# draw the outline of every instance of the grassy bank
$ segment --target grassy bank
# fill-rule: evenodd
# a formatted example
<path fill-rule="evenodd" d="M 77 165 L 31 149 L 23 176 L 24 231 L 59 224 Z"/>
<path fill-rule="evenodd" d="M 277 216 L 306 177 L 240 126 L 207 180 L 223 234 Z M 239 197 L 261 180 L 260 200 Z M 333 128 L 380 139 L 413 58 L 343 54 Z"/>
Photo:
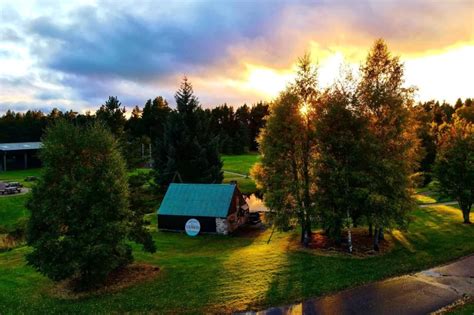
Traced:
<path fill-rule="evenodd" d="M 158 232 L 153 227 L 153 234 L 158 250 L 156 254 L 146 254 L 137 249 L 134 252 L 137 261 L 159 266 L 161 270 L 157 279 L 118 292 L 79 300 L 63 300 L 49 296 L 53 283 L 25 265 L 24 256 L 30 249 L 25 246 L 0 255 L 0 313 L 63 313 L 132 312 L 195 313 L 256 309 L 293 302 L 392 276 L 426 268 L 474 252 L 474 226 L 462 225 L 460 210 L 447 206 L 437 206 L 413 211 L 414 220 L 407 233 L 397 232 L 392 235 L 395 245 L 392 251 L 383 256 L 360 259 L 340 254 L 332 256 L 320 255 L 302 250 L 296 245 L 298 232 L 276 233 L 268 245 L 269 231 L 264 231 L 255 235 L 222 237 L 209 235 L 190 238 L 180 234 Z"/>

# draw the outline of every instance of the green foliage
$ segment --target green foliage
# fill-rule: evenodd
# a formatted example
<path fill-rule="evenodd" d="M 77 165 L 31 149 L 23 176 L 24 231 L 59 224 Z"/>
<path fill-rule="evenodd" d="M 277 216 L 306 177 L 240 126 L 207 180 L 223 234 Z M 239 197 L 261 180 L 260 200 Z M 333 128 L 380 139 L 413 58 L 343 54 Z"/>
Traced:
<path fill-rule="evenodd" d="M 34 250 L 26 256 L 28 263 L 40 272 L 55 281 L 73 277 L 77 278 L 77 288 L 87 288 L 101 283 L 110 272 L 132 261 L 131 248 L 125 241 L 132 233 L 133 214 L 129 207 L 127 177 L 125 166 L 116 141 L 110 132 L 99 124 L 83 127 L 79 127 L 65 121 L 60 120 L 47 130 L 40 155 L 43 165 L 42 176 L 33 188 L 31 198 L 28 203 L 28 207 L 31 212 L 27 236 L 28 243 Z"/>
<path fill-rule="evenodd" d="M 439 191 L 444 195 L 453 198 L 458 201 L 463 213 L 465 223 L 470 223 L 469 215 L 474 199 L 474 124 L 466 120 L 456 117 L 452 123 L 444 128 L 443 132 L 440 136 L 438 154 L 435 166 L 435 174 L 439 183 Z"/>
<path fill-rule="evenodd" d="M 369 168 L 365 175 L 368 183 L 367 190 L 368 190 L 365 215 L 368 221 L 375 225 L 374 247 L 377 248 L 377 231 L 394 226 L 406 226 L 409 218 L 409 211 L 415 206 L 410 194 L 411 183 L 410 176 L 417 166 L 418 152 L 418 144 L 415 134 L 415 125 L 412 120 L 410 109 L 413 102 L 413 89 L 403 87 L 403 66 L 400 62 L 398 57 L 392 57 L 384 40 L 377 40 L 374 45 L 361 69 L 362 77 L 358 85 L 358 110 L 368 122 L 368 128 L 366 152 L 365 158 Z"/>
<path fill-rule="evenodd" d="M 97 110 L 96 115 L 97 119 L 105 124 L 109 128 L 112 133 L 117 139 L 121 138 L 124 132 L 126 122 L 125 113 L 125 107 L 121 108 L 122 104 L 117 97 L 109 96 L 109 99 Z"/>
<path fill-rule="evenodd" d="M 315 176 L 313 166 L 316 155 L 313 120 L 315 116 L 316 109 L 320 101 L 320 92 L 317 86 L 318 81 L 316 68 L 312 64 L 308 54 L 298 60 L 298 70 L 295 82 L 272 103 L 266 125 L 259 138 L 260 152 L 262 156 L 261 163 L 257 164 L 253 171 L 258 187 L 264 192 L 266 203 L 271 210 L 271 217 L 278 228 L 285 230 L 297 220 L 301 226 L 301 242 L 306 243 L 309 239 L 315 214 Z"/>
<path fill-rule="evenodd" d="M 212 133 L 219 137 L 219 152 L 227 154 L 242 154 L 248 151 L 250 146 L 250 137 L 248 125 L 250 121 L 250 115 L 249 108 L 245 105 L 241 107 L 235 112 L 233 107 L 225 104 L 224 105 L 216 107 L 207 112 L 210 117 L 210 126 Z"/>
<path fill-rule="evenodd" d="M 148 252 L 156 252 L 156 247 L 151 235 L 146 227 L 150 222 L 144 220 L 144 216 L 149 213 L 151 209 L 155 207 L 157 200 L 153 197 L 153 193 L 149 184 L 151 178 L 150 174 L 141 172 L 128 177 L 130 200 L 130 208 L 132 212 L 131 220 L 132 227 L 129 238 L 139 244 L 143 244 L 144 250 Z"/>
<path fill-rule="evenodd" d="M 410 176 L 416 168 L 419 156 L 418 143 L 410 110 L 413 102 L 413 89 L 403 87 L 403 66 L 397 57 L 392 57 L 383 40 L 377 40 L 361 69 L 361 79 L 356 82 L 350 74 L 332 88 L 322 93 L 317 90 L 317 76 L 307 55 L 300 59 L 295 83 L 271 105 L 266 127 L 260 137 L 261 164 L 256 166 L 254 173 L 258 186 L 264 190 L 266 202 L 273 211 L 278 226 L 285 227 L 297 218 L 303 227 L 302 233 L 309 232 L 315 217 L 313 204 L 318 206 L 318 217 L 331 236 L 338 238 L 347 216 L 355 222 L 362 220 L 376 226 L 375 247 L 384 228 L 405 227 L 409 220 L 408 212 L 415 206 L 409 192 L 412 185 Z"/>
<path fill-rule="evenodd" d="M 157 149 L 154 155 L 155 167 L 155 181 L 161 189 L 165 189 L 173 181 L 180 181 L 191 183 L 222 183 L 223 175 L 221 170 L 222 166 L 218 150 L 218 139 L 209 132 L 208 123 L 205 113 L 201 108 L 196 97 L 194 96 L 191 84 L 185 78 L 180 88 L 175 96 L 178 110 L 170 113 L 164 132 L 163 139 L 160 139 Z"/>
<path fill-rule="evenodd" d="M 344 220 L 348 216 L 356 220 L 360 218 L 366 210 L 364 204 L 368 194 L 367 169 L 367 146 L 366 139 L 368 132 L 368 122 L 355 111 L 355 98 L 353 94 L 346 93 L 341 89 L 336 87 L 322 103 L 318 110 L 314 123 L 316 143 L 319 151 L 314 165 L 316 170 L 316 183 L 317 187 L 316 198 L 323 225 L 328 234 L 333 238 L 339 240 L 344 226 Z"/>
<path fill-rule="evenodd" d="M 257 188 L 261 189 L 265 195 L 265 201 L 268 207 L 272 210 L 271 215 L 274 222 L 278 228 L 285 229 L 296 220 L 304 227 L 307 222 L 307 216 L 311 215 L 312 200 L 306 202 L 306 187 L 304 177 L 306 171 L 310 171 L 309 166 L 303 153 L 311 154 L 303 149 L 306 144 L 306 124 L 300 113 L 300 102 L 299 97 L 287 91 L 281 95 L 271 106 L 266 126 L 261 133 L 259 141 L 261 157 L 261 162 L 256 164 L 252 172 L 257 184 Z"/>
<path fill-rule="evenodd" d="M 151 141 L 152 145 L 155 145 L 158 139 L 160 139 L 163 135 L 166 122 L 169 112 L 170 114 L 171 109 L 168 105 L 167 101 L 162 97 L 156 97 L 153 101 L 149 100 L 146 103 L 143 109 L 142 120 L 142 126 L 143 130 L 141 134 L 143 134 L 149 137 Z"/>

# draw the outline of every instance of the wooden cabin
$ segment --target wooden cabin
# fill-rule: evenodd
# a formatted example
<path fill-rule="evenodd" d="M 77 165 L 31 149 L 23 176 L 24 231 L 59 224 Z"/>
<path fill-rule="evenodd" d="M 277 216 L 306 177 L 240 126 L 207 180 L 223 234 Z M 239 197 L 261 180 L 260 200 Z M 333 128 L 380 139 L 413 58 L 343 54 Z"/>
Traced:
<path fill-rule="evenodd" d="M 247 222 L 249 211 L 249 207 L 238 188 L 235 184 L 182 184 L 172 183 L 169 187 L 161 204 L 157 212 L 158 218 L 158 227 L 160 230 L 177 231 L 184 231 L 186 223 L 191 219 L 195 219 L 199 221 L 200 225 L 200 233 L 214 233 L 226 235 L 235 231 L 238 227 Z"/>

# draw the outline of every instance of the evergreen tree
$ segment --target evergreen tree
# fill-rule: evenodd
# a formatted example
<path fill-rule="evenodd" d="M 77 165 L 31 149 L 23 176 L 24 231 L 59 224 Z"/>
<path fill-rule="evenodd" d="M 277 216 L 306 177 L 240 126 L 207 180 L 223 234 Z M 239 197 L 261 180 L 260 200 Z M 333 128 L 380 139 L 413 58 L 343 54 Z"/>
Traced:
<path fill-rule="evenodd" d="M 138 138 L 142 137 L 145 133 L 143 126 L 142 119 L 142 110 L 138 107 L 140 106 L 135 106 L 132 110 L 130 118 L 127 120 L 126 125 L 126 129 L 132 137 Z"/>
<path fill-rule="evenodd" d="M 166 100 L 163 97 L 159 96 L 154 99 L 147 101 L 144 107 L 142 115 L 142 122 L 144 131 L 144 135 L 148 136 L 153 146 L 155 146 L 158 140 L 163 137 L 164 130 L 167 118 L 171 110 Z"/>
<path fill-rule="evenodd" d="M 43 274 L 56 281 L 75 277 L 79 289 L 89 288 L 103 282 L 110 272 L 131 262 L 133 258 L 130 247 L 126 242 L 140 225 L 136 224 L 129 206 L 129 193 L 125 165 L 116 141 L 110 132 L 101 125 L 96 124 L 84 127 L 78 127 L 64 120 L 59 120 L 48 128 L 43 139 L 43 147 L 40 154 L 43 165 L 42 175 L 32 191 L 32 196 L 28 203 L 28 207 L 31 213 L 27 234 L 27 242 L 34 250 L 26 256 L 28 263 Z M 146 249 L 153 250 L 152 246 L 147 245 Z"/>
<path fill-rule="evenodd" d="M 126 111 L 117 97 L 109 96 L 109 99 L 97 110 L 96 115 L 97 119 L 105 124 L 116 138 L 119 139 L 121 138 L 124 132 L 126 123 L 125 113 Z"/>
<path fill-rule="evenodd" d="M 217 137 L 213 136 L 209 130 L 209 121 L 205 112 L 200 108 L 198 100 L 194 95 L 192 87 L 185 77 L 180 88 L 176 93 L 175 98 L 177 105 L 177 110 L 170 113 L 167 122 L 165 126 L 163 138 L 159 140 L 156 152 L 154 153 L 155 169 L 155 182 L 159 185 L 161 189 L 165 189 L 172 181 L 180 181 L 194 183 L 219 183 L 223 181 L 222 164 L 218 150 L 218 141 Z"/>
<path fill-rule="evenodd" d="M 251 142 L 250 147 L 250 151 L 258 151 L 258 142 L 257 140 L 259 136 L 261 130 L 265 127 L 266 123 L 266 119 L 269 114 L 269 105 L 262 102 L 253 105 L 250 111 L 250 119 L 249 130 Z"/>

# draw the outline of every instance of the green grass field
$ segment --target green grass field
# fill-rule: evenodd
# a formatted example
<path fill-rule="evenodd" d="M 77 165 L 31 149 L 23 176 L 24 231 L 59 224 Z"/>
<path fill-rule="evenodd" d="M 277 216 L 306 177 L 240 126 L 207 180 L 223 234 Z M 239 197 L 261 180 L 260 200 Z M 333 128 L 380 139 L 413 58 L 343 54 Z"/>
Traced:
<path fill-rule="evenodd" d="M 0 230 L 10 230 L 15 227 L 20 219 L 28 216 L 28 211 L 25 206 L 26 201 L 28 197 L 27 193 L 22 195 L 16 195 L 5 197 L 0 197 Z"/>
<path fill-rule="evenodd" d="M 26 177 L 30 176 L 34 176 L 38 177 L 41 173 L 41 169 L 40 168 L 37 168 L 33 169 L 16 170 L 4 172 L 0 172 L 0 181 L 16 181 L 21 183 L 26 187 L 30 187 L 32 186 L 34 182 L 27 182 L 25 181 Z"/>
<path fill-rule="evenodd" d="M 9 231 L 13 229 L 22 218 L 29 216 L 28 211 L 25 206 L 26 201 L 28 197 L 28 194 L 21 194 L 23 195 L 0 196 L 0 231 Z M 16 170 L 14 171 L 0 172 L 0 181 L 17 181 L 21 183 L 26 187 L 31 187 L 35 182 L 25 182 L 26 176 L 39 176 L 41 169 L 37 168 L 37 169 Z"/>
<path fill-rule="evenodd" d="M 223 166 L 223 170 L 225 171 L 237 173 L 245 175 L 248 175 L 252 166 L 259 161 L 260 156 L 256 153 L 248 153 L 250 154 L 236 155 L 222 155 Z"/>
<path fill-rule="evenodd" d="M 257 191 L 256 185 L 254 180 L 248 177 L 250 170 L 255 163 L 259 161 L 259 155 L 255 153 L 248 153 L 250 154 L 238 155 L 224 155 L 221 157 L 223 162 L 224 179 L 223 183 L 227 183 L 231 181 L 237 181 L 238 186 L 242 193 L 247 194 L 251 194 Z M 245 175 L 240 177 L 238 174 Z"/>
<path fill-rule="evenodd" d="M 0 254 L 0 313 L 97 313 L 130 312 L 194 313 L 245 310 L 285 304 L 377 280 L 434 266 L 474 252 L 474 226 L 462 225 L 460 210 L 447 206 L 436 206 L 419 210 L 413 212 L 414 220 L 406 233 L 396 232 L 391 236 L 396 244 L 393 250 L 385 255 L 365 258 L 354 258 L 344 254 L 322 255 L 300 249 L 296 244 L 298 237 L 297 232 L 276 233 L 267 245 L 270 231 L 265 231 L 258 235 L 248 236 L 215 236 L 207 235 L 191 238 L 181 234 L 157 232 L 153 225 L 153 234 L 158 250 L 155 254 L 144 253 L 136 248 L 134 252 L 137 261 L 159 266 L 161 270 L 157 278 L 149 282 L 140 284 L 122 291 L 78 300 L 63 300 L 49 295 L 54 284 L 25 264 L 24 255 L 31 250 L 27 247 L 22 247 Z"/>
<path fill-rule="evenodd" d="M 224 183 L 228 183 L 231 181 L 237 181 L 237 184 L 241 192 L 245 194 L 251 194 L 257 191 L 256 185 L 254 180 L 250 178 L 246 178 L 241 176 L 237 176 L 229 173 L 224 173 Z"/>
<path fill-rule="evenodd" d="M 454 309 L 454 310 L 448 312 L 447 314 L 452 315 L 473 315 L 474 313 L 474 299 L 470 299 L 472 300 L 466 304 L 463 305 Z"/>

